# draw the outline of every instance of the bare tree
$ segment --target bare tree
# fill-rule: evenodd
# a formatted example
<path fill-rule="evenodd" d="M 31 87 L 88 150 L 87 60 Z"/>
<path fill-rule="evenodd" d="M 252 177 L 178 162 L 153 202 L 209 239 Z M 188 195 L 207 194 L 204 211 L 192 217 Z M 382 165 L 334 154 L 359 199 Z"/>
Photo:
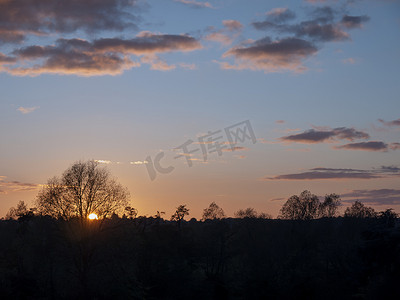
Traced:
<path fill-rule="evenodd" d="M 299 220 L 307 220 L 314 219 L 318 217 L 318 210 L 320 203 L 318 197 L 315 195 L 310 193 L 309 191 L 305 190 L 299 196 L 295 195 L 291 196 L 286 202 L 281 209 L 281 213 L 280 218 L 284 219 Z"/>
<path fill-rule="evenodd" d="M 330 218 L 335 217 L 337 216 L 339 212 L 338 211 L 339 207 L 341 204 L 341 200 L 339 195 L 335 194 L 330 194 L 325 196 L 325 198 L 324 202 L 320 204 L 319 209 L 319 213 L 320 217 L 326 217 Z"/>
<path fill-rule="evenodd" d="M 78 161 L 66 170 L 60 178 L 55 177 L 51 178 L 38 194 L 36 202 L 39 213 L 59 218 L 68 219 L 75 217 L 85 220 L 91 213 L 95 213 L 99 218 L 105 218 L 117 212 L 125 207 L 129 198 L 129 193 L 126 188 L 112 179 L 108 170 L 99 166 L 98 162 L 92 161 L 88 161 L 84 162 Z"/>
<path fill-rule="evenodd" d="M 377 214 L 373 208 L 365 206 L 364 204 L 359 201 L 355 201 L 352 205 L 351 207 L 346 208 L 344 215 L 345 217 L 362 218 L 372 218 L 377 216 Z"/>
<path fill-rule="evenodd" d="M 209 206 L 209 207 L 204 209 L 203 212 L 202 220 L 204 221 L 207 220 L 212 220 L 225 218 L 225 214 L 222 208 L 221 208 L 214 202 L 212 202 Z"/>

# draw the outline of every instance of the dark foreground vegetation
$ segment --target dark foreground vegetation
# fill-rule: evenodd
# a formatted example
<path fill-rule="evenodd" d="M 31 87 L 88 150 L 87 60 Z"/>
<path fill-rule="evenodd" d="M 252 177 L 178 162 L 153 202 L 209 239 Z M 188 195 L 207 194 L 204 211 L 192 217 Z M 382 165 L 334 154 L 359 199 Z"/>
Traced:
<path fill-rule="evenodd" d="M 28 214 L 16 220 L 0 220 L 0 294 L 2 299 L 262 299 L 400 299 L 400 230 L 395 220 L 388 218 L 324 218 L 309 220 L 274 220 L 262 218 L 220 219 L 201 221 L 166 221 L 159 217 L 120 218 L 116 216 L 102 220 L 91 220 L 83 223 L 78 219 L 65 220 Z"/>

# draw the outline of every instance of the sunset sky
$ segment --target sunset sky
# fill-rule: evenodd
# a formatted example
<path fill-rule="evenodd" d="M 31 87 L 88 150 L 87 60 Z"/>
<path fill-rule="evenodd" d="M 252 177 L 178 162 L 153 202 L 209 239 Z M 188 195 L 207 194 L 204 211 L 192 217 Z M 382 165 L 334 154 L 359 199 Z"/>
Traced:
<path fill-rule="evenodd" d="M 400 1 L 327 1 L 263 1 L 131 0 L 59 1 L 41 0 L 0 0 L 0 218 L 21 199 L 33 206 L 36 194 L 49 177 L 60 176 L 74 161 L 94 159 L 105 165 L 131 193 L 132 206 L 138 209 L 140 215 L 153 215 L 158 211 L 165 211 L 168 218 L 179 204 L 187 204 L 191 217 L 201 218 L 202 210 L 214 200 L 230 217 L 238 209 L 249 207 L 276 216 L 287 198 L 306 189 L 319 196 L 334 192 L 342 196 L 344 207 L 358 199 L 379 211 L 391 207 L 400 213 Z M 161 168 L 171 168 L 160 173 L 153 164 L 158 156 Z M 242 135 L 243 139 L 229 140 L 229 132 Z M 182 147 L 187 144 L 187 154 Z"/>

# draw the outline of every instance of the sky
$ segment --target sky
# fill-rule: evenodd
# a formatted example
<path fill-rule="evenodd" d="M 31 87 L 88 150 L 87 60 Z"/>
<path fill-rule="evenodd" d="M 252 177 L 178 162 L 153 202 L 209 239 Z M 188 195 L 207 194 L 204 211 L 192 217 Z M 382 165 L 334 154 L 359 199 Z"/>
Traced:
<path fill-rule="evenodd" d="M 319 1 L 159 0 L 59 0 L 0 0 L 0 218 L 21 199 L 33 207 L 38 190 L 53 176 L 59 176 L 75 161 L 93 159 L 108 168 L 114 177 L 130 191 L 132 206 L 138 209 L 140 215 L 150 216 L 162 210 L 168 218 L 179 204 L 186 204 L 192 217 L 200 218 L 204 208 L 214 201 L 231 217 L 238 209 L 251 207 L 276 217 L 283 203 L 292 195 L 308 190 L 320 197 L 334 192 L 342 197 L 343 210 L 357 199 L 379 211 L 390 208 L 400 212 L 400 18 L 400 1 L 334 0 Z"/>

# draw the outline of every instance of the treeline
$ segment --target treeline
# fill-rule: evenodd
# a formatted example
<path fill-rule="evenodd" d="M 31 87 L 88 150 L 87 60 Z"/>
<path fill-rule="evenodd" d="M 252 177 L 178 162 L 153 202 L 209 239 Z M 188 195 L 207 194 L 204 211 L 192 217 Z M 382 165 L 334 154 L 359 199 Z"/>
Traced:
<path fill-rule="evenodd" d="M 115 215 L 111 218 L 82 222 L 77 218 L 65 220 L 44 216 L 26 215 L 18 220 L 0 220 L 0 294 L 3 299 L 235 299 L 393 299 L 400 295 L 397 285 L 400 278 L 400 232 L 397 226 L 383 218 L 322 218 L 314 220 L 275 220 L 260 218 L 230 218 L 201 221 L 168 221 L 158 217 L 121 218 Z"/>

